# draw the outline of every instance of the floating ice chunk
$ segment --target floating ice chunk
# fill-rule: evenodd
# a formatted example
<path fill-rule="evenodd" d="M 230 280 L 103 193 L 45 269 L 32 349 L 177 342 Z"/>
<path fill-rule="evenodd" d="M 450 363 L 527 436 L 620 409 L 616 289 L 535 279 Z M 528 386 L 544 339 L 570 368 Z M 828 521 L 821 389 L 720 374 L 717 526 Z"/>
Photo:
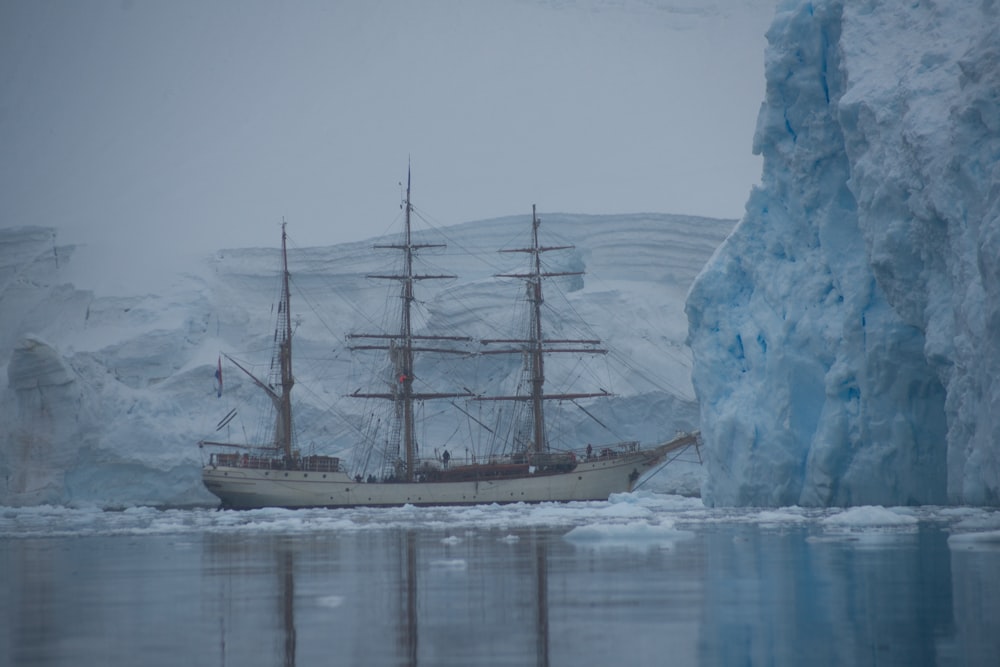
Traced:
<path fill-rule="evenodd" d="M 1000 551 L 1000 530 L 982 532 L 953 534 L 948 539 L 949 548 L 955 550 L 972 550 L 979 551 L 983 550 L 992 551 Z"/>
<path fill-rule="evenodd" d="M 951 528 L 957 533 L 966 532 L 982 532 L 1000 530 L 1000 512 L 993 511 L 976 508 L 946 508 L 951 511 L 941 511 L 942 516 L 955 517 L 959 519 Z"/>
<path fill-rule="evenodd" d="M 821 519 L 819 523 L 829 530 L 845 530 L 852 531 L 896 529 L 915 529 L 920 519 L 905 511 L 898 511 L 879 506 L 862 506 L 852 508 Z"/>
<path fill-rule="evenodd" d="M 337 595 L 320 596 L 317 600 L 317 604 L 320 606 L 330 608 L 335 608 L 341 606 L 344 601 L 344 597 Z"/>
<path fill-rule="evenodd" d="M 430 562 L 430 568 L 451 571 L 465 571 L 468 566 L 466 559 L 437 559 Z"/>
<path fill-rule="evenodd" d="M 790 508 L 784 508 L 777 510 L 770 510 L 762 511 L 753 516 L 757 523 L 764 525 L 791 524 L 800 524 L 809 520 L 801 511 L 796 511 Z"/>
<path fill-rule="evenodd" d="M 687 531 L 676 529 L 672 520 L 666 520 L 655 525 L 645 521 L 599 525 L 579 526 L 569 531 L 563 538 L 575 545 L 596 548 L 608 547 L 645 549 L 653 546 L 670 549 L 675 543 L 690 538 L 693 534 Z"/>
<path fill-rule="evenodd" d="M 611 503 L 597 513 L 603 518 L 641 518 L 651 516 L 652 510 L 642 505 L 629 503 Z"/>

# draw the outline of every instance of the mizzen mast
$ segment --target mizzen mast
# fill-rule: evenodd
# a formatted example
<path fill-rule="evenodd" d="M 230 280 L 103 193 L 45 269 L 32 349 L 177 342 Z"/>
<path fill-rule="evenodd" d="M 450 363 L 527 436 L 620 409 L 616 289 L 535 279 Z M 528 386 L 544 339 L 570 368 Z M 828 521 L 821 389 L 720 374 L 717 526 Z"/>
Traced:
<path fill-rule="evenodd" d="M 531 254 L 530 271 L 525 273 L 498 274 L 497 277 L 519 278 L 525 280 L 528 300 L 530 304 L 530 317 L 529 336 L 524 339 L 485 339 L 480 342 L 485 345 L 496 344 L 520 345 L 520 347 L 486 350 L 481 354 L 501 354 L 524 353 L 531 384 L 531 393 L 525 396 L 508 396 L 482 397 L 476 400 L 519 401 L 530 401 L 533 433 L 532 450 L 537 453 L 548 452 L 543 405 L 544 400 L 571 400 L 583 398 L 608 396 L 608 392 L 545 394 L 544 389 L 544 354 L 562 352 L 606 354 L 607 350 L 596 347 L 601 340 L 571 339 L 546 339 L 543 334 L 541 310 L 543 302 L 542 283 L 543 278 L 582 275 L 580 271 L 567 271 L 549 272 L 542 269 L 541 256 L 544 252 L 574 248 L 574 246 L 542 246 L 539 242 L 538 231 L 541 223 L 534 204 L 532 210 L 532 246 L 527 248 L 506 249 L 499 251 Z M 568 344 L 581 347 L 564 347 Z"/>

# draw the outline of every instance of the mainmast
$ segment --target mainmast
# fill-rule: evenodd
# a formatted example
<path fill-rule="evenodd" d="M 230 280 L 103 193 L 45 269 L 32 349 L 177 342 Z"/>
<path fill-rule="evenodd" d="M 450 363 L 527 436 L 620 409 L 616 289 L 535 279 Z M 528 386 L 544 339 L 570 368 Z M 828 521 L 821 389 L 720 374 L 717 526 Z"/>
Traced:
<path fill-rule="evenodd" d="M 547 448 L 544 427 L 544 411 L 542 402 L 544 394 L 544 357 L 542 353 L 542 327 L 541 323 L 542 289 L 541 252 L 539 248 L 538 230 L 540 222 L 537 216 L 535 204 L 532 208 L 532 235 L 533 275 L 527 279 L 527 288 L 532 309 L 531 324 L 531 337 L 529 347 L 532 409 L 534 429 L 535 452 L 543 451 Z"/>
<path fill-rule="evenodd" d="M 443 248 L 445 244 L 419 244 L 413 242 L 411 222 L 412 207 L 410 195 L 411 191 L 411 179 L 409 169 L 404 203 L 405 225 L 402 244 L 375 245 L 376 248 L 401 250 L 404 254 L 402 274 L 375 274 L 367 277 L 399 281 L 401 285 L 401 323 L 399 334 L 349 334 L 349 338 L 383 339 L 388 343 L 353 346 L 353 350 L 388 350 L 393 366 L 395 385 L 389 393 L 355 393 L 351 396 L 366 398 L 381 398 L 395 401 L 400 408 L 406 481 L 413 481 L 417 452 L 415 432 L 415 402 L 419 400 L 470 396 L 470 392 L 456 393 L 419 393 L 414 391 L 414 352 L 428 352 L 466 354 L 464 350 L 447 349 L 417 346 L 414 342 L 439 340 L 460 341 L 471 341 L 469 337 L 453 336 L 415 335 L 412 330 L 411 310 L 414 299 L 414 283 L 419 280 L 436 279 L 455 279 L 454 275 L 415 274 L 413 265 L 416 251 L 427 248 Z"/>
<path fill-rule="evenodd" d="M 544 339 L 541 313 L 543 304 L 542 283 L 543 278 L 580 275 L 584 273 L 571 271 L 547 272 L 542 270 L 541 254 L 548 251 L 570 249 L 575 246 L 540 246 L 538 232 L 541 223 L 534 204 L 532 210 L 532 246 L 528 248 L 506 249 L 499 252 L 512 252 L 527 253 L 531 255 L 530 271 L 526 273 L 500 274 L 496 277 L 511 277 L 525 280 L 528 300 L 530 304 L 530 316 L 529 337 L 525 339 L 488 339 L 480 341 L 485 345 L 494 344 L 515 344 L 523 347 L 483 351 L 483 354 L 497 354 L 524 353 L 532 390 L 528 396 L 511 396 L 483 397 L 477 400 L 506 400 L 530 402 L 533 432 L 532 449 L 537 454 L 548 450 L 545 428 L 543 401 L 551 399 L 563 400 L 607 396 L 607 392 L 567 394 L 544 394 L 544 354 L 559 352 L 590 353 L 605 354 L 606 350 L 594 347 L 600 340 Z M 567 348 L 565 344 L 582 345 L 587 347 Z"/>

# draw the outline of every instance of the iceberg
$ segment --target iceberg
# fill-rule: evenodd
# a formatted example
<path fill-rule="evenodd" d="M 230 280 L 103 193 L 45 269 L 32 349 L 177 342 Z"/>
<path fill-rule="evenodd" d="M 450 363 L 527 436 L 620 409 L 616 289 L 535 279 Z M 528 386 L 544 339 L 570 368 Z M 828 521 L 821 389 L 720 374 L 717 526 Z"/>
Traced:
<path fill-rule="evenodd" d="M 152 293 L 129 293 L 127 282 L 114 297 L 74 286 L 88 280 L 79 257 L 90 248 L 58 245 L 53 228 L 25 227 L 0 230 L 0 422 L 0 506 L 57 505 L 110 507 L 215 505 L 216 499 L 202 487 L 199 440 L 210 436 L 228 412 L 260 393 L 235 369 L 224 367 L 222 397 L 215 376 L 220 352 L 236 353 L 249 362 L 267 363 L 272 300 L 278 276 L 278 238 L 274 248 L 226 249 L 203 258 L 186 258 L 186 269 Z M 620 371 L 606 388 L 616 395 L 602 407 L 587 407 L 596 420 L 574 406 L 553 406 L 563 432 L 595 444 L 619 439 L 608 431 L 650 444 L 697 427 L 698 413 L 691 381 L 684 301 L 689 285 L 736 221 L 656 214 L 598 216 L 543 214 L 544 232 L 575 246 L 560 262 L 587 274 L 569 279 L 561 289 L 574 312 L 616 352 L 608 365 Z M 351 392 L 346 333 L 368 325 L 365 304 L 383 303 L 383 287 L 364 277 L 381 269 L 370 242 L 289 249 L 296 308 L 296 350 L 307 362 L 295 366 L 299 446 L 336 455 L 352 446 L 360 408 L 343 397 Z M 497 272 L 498 250 L 524 234 L 525 215 L 450 226 L 439 231 L 456 252 L 432 260 L 460 277 L 436 291 L 423 290 L 427 329 L 453 329 L 484 336 L 481 322 L 498 319 L 496 289 L 483 284 Z M 703 470 L 696 463 L 659 476 L 643 487 L 697 493 Z M 428 443 L 457 432 L 456 422 L 441 419 L 440 431 L 426 434 Z M 484 261 L 473 262 L 459 248 L 477 248 Z M 553 364 L 552 374 L 579 372 Z"/>
<path fill-rule="evenodd" d="M 878 3 L 850 0 L 782 1 L 769 31 L 765 62 L 767 85 L 753 146 L 764 157 L 761 185 L 750 194 L 744 216 L 692 285 L 686 307 L 708 474 L 702 496 L 708 505 L 819 506 L 937 504 L 1000 505 L 1000 92 L 1000 6 L 971 0 L 945 3 Z"/>

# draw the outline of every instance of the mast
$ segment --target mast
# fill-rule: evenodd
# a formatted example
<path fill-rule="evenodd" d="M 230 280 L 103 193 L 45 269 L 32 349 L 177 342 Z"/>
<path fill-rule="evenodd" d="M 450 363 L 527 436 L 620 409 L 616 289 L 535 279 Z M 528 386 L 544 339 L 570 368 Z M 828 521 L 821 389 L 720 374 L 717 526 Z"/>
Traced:
<path fill-rule="evenodd" d="M 367 277 L 399 281 L 401 285 L 401 319 L 399 334 L 350 334 L 348 338 L 382 339 L 387 343 L 353 346 L 352 350 L 387 350 L 393 365 L 395 386 L 388 393 L 353 393 L 352 396 L 366 398 L 381 398 L 395 401 L 400 408 L 406 481 L 413 481 L 417 454 L 417 444 L 415 434 L 415 402 L 420 400 L 469 396 L 470 392 L 456 393 L 419 393 L 414 391 L 414 352 L 428 352 L 466 354 L 463 350 L 416 346 L 414 341 L 471 341 L 469 337 L 453 336 L 417 335 L 413 334 L 411 312 L 414 299 L 414 283 L 419 280 L 434 279 L 455 279 L 454 275 L 415 274 L 413 265 L 416 251 L 426 248 L 443 248 L 445 244 L 418 244 L 413 242 L 411 222 L 411 176 L 408 168 L 406 193 L 403 205 L 405 224 L 402 244 L 375 245 L 376 249 L 382 248 L 400 250 L 404 252 L 402 274 L 374 274 Z"/>
<path fill-rule="evenodd" d="M 541 253 L 539 249 L 538 230 L 540 222 L 537 216 L 536 205 L 532 204 L 533 275 L 527 280 L 527 287 L 532 308 L 531 325 L 531 341 L 529 345 L 529 352 L 532 393 L 531 394 L 534 431 L 534 444 L 536 452 L 544 451 L 547 447 L 545 439 L 543 399 L 544 393 L 544 357 L 542 353 L 542 333 L 541 320 L 542 290 Z"/>
<path fill-rule="evenodd" d="M 278 315 L 274 339 L 277 346 L 276 354 L 272 356 L 270 374 L 267 382 L 255 376 L 251 371 L 227 354 L 222 355 L 255 383 L 254 384 L 264 391 L 272 401 L 276 412 L 273 448 L 282 452 L 287 461 L 293 457 L 292 440 L 292 418 L 291 391 L 295 381 L 292 372 L 292 325 L 290 303 L 290 274 L 288 268 L 286 223 L 283 219 L 281 252 L 282 264 L 282 280 L 278 308 Z M 204 444 L 228 445 L 228 443 L 219 443 L 203 441 Z"/>
<path fill-rule="evenodd" d="M 288 269 L 286 221 L 282 221 L 282 293 L 279 305 L 279 333 L 278 350 L 281 393 L 278 403 L 278 413 L 275 439 L 277 448 L 281 449 L 289 459 L 292 455 L 292 412 L 290 395 L 294 382 L 292 371 L 292 329 L 290 299 L 290 274 Z"/>
<path fill-rule="evenodd" d="M 527 253 L 531 255 L 530 273 L 498 274 L 498 277 L 511 277 L 525 279 L 530 309 L 529 337 L 525 339 L 488 339 L 480 341 L 485 345 L 494 344 L 517 344 L 523 347 L 489 350 L 482 354 L 498 354 L 525 353 L 527 369 L 530 378 L 531 390 L 529 396 L 511 396 L 481 397 L 476 400 L 530 401 L 533 433 L 532 450 L 536 453 L 548 452 L 543 401 L 551 399 L 571 400 L 581 398 L 608 396 L 608 392 L 565 394 L 544 394 L 544 354 L 559 352 L 590 353 L 606 354 L 606 350 L 594 347 L 600 340 L 546 339 L 543 334 L 542 321 L 542 280 L 549 277 L 583 275 L 583 272 L 547 272 L 542 270 L 541 254 L 548 251 L 570 249 L 575 246 L 540 246 L 538 232 L 541 223 L 534 204 L 532 210 L 532 244 L 530 248 L 507 249 L 499 252 L 512 252 Z M 566 348 L 565 344 L 581 345 L 586 347 Z"/>
<path fill-rule="evenodd" d="M 403 435 L 407 481 L 412 481 L 416 450 L 414 434 L 413 365 L 411 309 L 413 298 L 413 250 L 411 228 L 411 218 L 412 206 L 410 198 L 411 190 L 411 174 L 408 167 L 406 196 L 404 201 L 405 211 L 404 275 L 402 279 L 402 312 L 400 338 L 402 345 L 396 360 L 396 374 L 402 391 L 403 423 Z"/>

